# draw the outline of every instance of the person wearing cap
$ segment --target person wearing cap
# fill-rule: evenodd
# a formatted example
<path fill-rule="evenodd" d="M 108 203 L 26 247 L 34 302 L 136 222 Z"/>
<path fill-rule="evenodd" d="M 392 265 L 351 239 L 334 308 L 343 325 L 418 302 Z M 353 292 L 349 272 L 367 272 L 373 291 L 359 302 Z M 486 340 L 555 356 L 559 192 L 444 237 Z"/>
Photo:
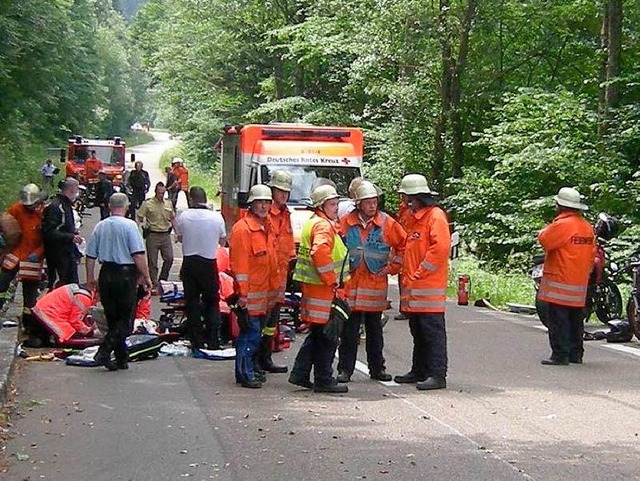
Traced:
<path fill-rule="evenodd" d="M 175 226 L 178 237 L 178 241 L 182 242 L 183 261 L 180 272 L 180 277 L 183 283 L 187 316 L 187 331 L 193 352 L 197 355 L 198 350 L 205 347 L 212 350 L 220 349 L 220 340 L 219 335 L 220 325 L 219 290 L 218 271 L 216 257 L 219 245 L 224 245 L 226 238 L 225 222 L 221 214 L 208 208 L 206 193 L 202 187 L 195 186 L 190 189 L 188 200 L 190 206 L 178 216 Z"/>
<path fill-rule="evenodd" d="M 236 342 L 236 355 L 235 372 L 236 382 L 247 388 L 260 388 L 267 377 L 262 373 L 257 371 L 254 361 L 260 342 L 262 330 L 265 325 L 270 306 L 274 305 L 279 279 L 275 236 L 267 219 L 272 205 L 272 188 L 259 184 L 250 188 L 248 199 L 249 208 L 246 215 L 234 224 L 231 235 L 229 255 L 231 273 L 235 280 L 236 292 L 239 296 L 238 307 L 247 311 L 246 324 L 240 325 L 240 333 Z"/>
<path fill-rule="evenodd" d="M 393 378 L 398 383 L 415 383 L 418 390 L 442 389 L 446 387 L 447 363 L 447 340 L 445 324 L 445 306 L 451 238 L 447 216 L 443 209 L 437 205 L 435 197 L 437 193 L 430 190 L 426 178 L 419 174 L 410 174 L 404 177 L 402 184 L 407 195 L 413 218 L 408 232 L 405 252 L 403 260 L 400 310 L 408 316 L 410 329 L 413 339 L 412 369 L 407 373 Z"/>
<path fill-rule="evenodd" d="M 94 358 L 98 365 L 104 366 L 110 371 L 121 369 L 128 369 L 128 356 L 125 340 L 131 333 L 133 318 L 137 301 L 137 285 L 149 291 L 152 287 L 148 270 L 142 237 L 135 222 L 126 218 L 129 202 L 127 195 L 123 193 L 116 193 L 111 196 L 109 203 L 111 215 L 105 219 L 97 223 L 88 240 L 86 258 L 86 270 L 87 288 L 93 292 L 98 291 L 108 326 L 107 332 Z M 96 261 L 101 265 L 97 283 L 95 277 L 95 267 Z M 116 358 L 114 363 L 111 358 L 112 352 Z"/>
<path fill-rule="evenodd" d="M 298 353 L 288 381 L 295 385 L 307 388 L 313 388 L 316 392 L 339 393 L 348 393 L 348 386 L 338 383 L 333 376 L 332 363 L 338 344 L 330 337 L 326 335 L 324 327 L 329 321 L 332 301 L 335 295 L 343 296 L 341 282 L 349 280 L 348 269 L 343 270 L 347 257 L 347 249 L 339 235 L 338 214 L 339 195 L 332 185 L 321 185 L 311 192 L 311 199 L 314 213 L 302 228 L 299 251 L 293 278 L 302 284 L 302 299 L 300 309 L 300 317 L 303 322 L 311 325 L 309 333 Z M 314 371 L 314 383 L 310 381 L 312 367 Z"/>
<path fill-rule="evenodd" d="M 274 292 L 269 296 L 271 303 L 265 325 L 262 331 L 262 336 L 256 357 L 257 368 L 271 373 L 286 373 L 289 369 L 285 366 L 275 365 L 272 359 L 272 354 L 278 329 L 280 310 L 281 306 L 284 302 L 290 264 L 296 255 L 291 216 L 287 203 L 292 186 L 292 177 L 287 171 L 279 170 L 273 172 L 271 179 L 267 185 L 271 188 L 273 202 L 270 207 L 267 219 L 268 229 L 274 236 L 276 249 L 278 272 L 277 286 Z"/>
<path fill-rule="evenodd" d="M 44 210 L 42 222 L 42 229 L 48 273 L 48 289 L 68 284 L 78 283 L 78 262 L 80 255 L 77 247 L 85 240 L 80 236 L 76 227 L 73 205 L 79 194 L 79 183 L 77 179 L 69 177 L 62 183 L 61 192 L 54 197 L 50 203 Z"/>
<path fill-rule="evenodd" d="M 43 201 L 46 197 L 36 184 L 27 184 L 21 189 L 19 201 L 14 203 L 5 212 L 16 219 L 22 233 L 19 243 L 8 252 L 2 262 L 0 273 L 0 309 L 8 299 L 7 292 L 11 283 L 16 276 L 22 282 L 23 304 L 23 315 L 20 321 L 20 334 L 28 334 L 24 321 L 26 317 L 30 316 L 31 308 L 36 304 L 38 293 L 38 284 L 42 277 L 42 271 L 44 248 L 41 227 L 43 208 Z"/>
<path fill-rule="evenodd" d="M 400 270 L 406 242 L 406 234 L 398 222 L 387 214 L 379 210 L 379 193 L 375 185 L 365 180 L 358 187 L 355 194 L 356 209 L 341 220 L 341 232 L 349 252 L 350 280 L 348 284 L 349 300 L 351 315 L 344 329 L 339 347 L 338 382 L 350 382 L 356 362 L 360 325 L 364 323 L 366 334 L 366 349 L 370 378 L 383 381 L 391 381 L 392 377 L 386 371 L 383 351 L 382 312 L 387 309 L 388 275 L 397 274 Z"/>
<path fill-rule="evenodd" d="M 549 304 L 549 320 L 548 331 L 551 354 L 550 358 L 540 361 L 544 365 L 567 365 L 571 363 L 581 364 L 583 360 L 583 333 L 584 309 L 590 272 L 594 262 L 596 250 L 596 242 L 593 228 L 590 223 L 583 218 L 582 213 L 587 207 L 581 200 L 579 192 L 574 188 L 562 187 L 554 198 L 556 205 L 556 216 L 551 224 L 547 225 L 538 235 L 538 240 L 544 249 L 545 257 L 542 280 L 537 294 L 539 300 Z"/>
<path fill-rule="evenodd" d="M 183 159 L 179 157 L 174 157 L 172 160 L 172 171 L 176 177 L 178 183 L 176 187 L 175 196 L 175 200 L 177 205 L 178 195 L 182 190 L 188 198 L 189 184 L 189 173 L 186 167 L 185 167 Z"/>

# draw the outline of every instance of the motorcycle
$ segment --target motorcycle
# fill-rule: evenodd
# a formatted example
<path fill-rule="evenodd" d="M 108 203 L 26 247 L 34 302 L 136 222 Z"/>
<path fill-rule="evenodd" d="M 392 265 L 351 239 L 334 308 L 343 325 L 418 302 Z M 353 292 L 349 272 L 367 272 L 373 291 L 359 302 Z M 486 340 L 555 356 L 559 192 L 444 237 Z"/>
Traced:
<path fill-rule="evenodd" d="M 621 293 L 614 280 L 619 272 L 619 268 L 616 263 L 611 261 L 605 248 L 608 242 L 616 235 L 618 228 L 617 220 L 607 213 L 600 213 L 594 229 L 596 238 L 596 252 L 593 269 L 590 275 L 585 306 L 585 323 L 594 312 L 598 320 L 605 325 L 610 321 L 621 318 L 623 303 Z M 531 277 L 535 284 L 536 294 L 536 311 L 543 325 L 548 326 L 548 306 L 546 302 L 539 300 L 537 294 L 542 278 L 544 262 L 544 254 L 536 254 L 533 260 L 534 266 L 531 273 Z"/>

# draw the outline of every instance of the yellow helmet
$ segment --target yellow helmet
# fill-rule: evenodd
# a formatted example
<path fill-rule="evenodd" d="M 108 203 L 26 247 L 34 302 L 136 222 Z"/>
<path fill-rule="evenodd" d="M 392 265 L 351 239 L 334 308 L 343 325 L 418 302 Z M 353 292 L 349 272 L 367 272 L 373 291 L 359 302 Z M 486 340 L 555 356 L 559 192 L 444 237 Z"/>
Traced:
<path fill-rule="evenodd" d="M 354 177 L 356 178 L 352 179 L 348 187 L 348 194 L 350 198 L 355 199 L 358 187 L 366 180 L 362 177 Z"/>
<path fill-rule="evenodd" d="M 271 189 L 269 186 L 262 184 L 257 184 L 252 186 L 249 192 L 248 199 L 247 201 L 249 204 L 257 200 L 265 200 L 272 201 L 272 194 Z"/>
<path fill-rule="evenodd" d="M 336 190 L 334 186 L 328 185 L 322 185 L 317 187 L 311 192 L 311 196 L 312 204 L 314 208 L 318 208 L 322 206 L 327 200 L 335 199 L 340 197 Z"/>

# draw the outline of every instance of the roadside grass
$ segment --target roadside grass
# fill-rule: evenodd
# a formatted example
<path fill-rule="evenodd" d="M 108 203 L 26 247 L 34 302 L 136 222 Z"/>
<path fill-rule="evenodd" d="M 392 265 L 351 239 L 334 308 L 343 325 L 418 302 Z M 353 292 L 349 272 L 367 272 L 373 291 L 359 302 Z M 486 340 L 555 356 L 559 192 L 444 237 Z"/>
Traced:
<path fill-rule="evenodd" d="M 519 272 L 506 272 L 502 270 L 488 270 L 482 266 L 479 260 L 472 256 L 465 255 L 452 262 L 449 276 L 448 297 L 457 297 L 458 277 L 465 274 L 470 276 L 470 304 L 479 299 L 488 299 L 493 306 L 504 310 L 507 303 L 516 303 L 534 306 L 535 302 L 535 290 L 531 278 L 526 274 Z"/>
<path fill-rule="evenodd" d="M 172 158 L 177 156 L 185 159 L 185 164 L 189 172 L 189 186 L 201 186 L 205 191 L 207 195 L 208 202 L 213 204 L 219 206 L 220 201 L 217 195 L 220 186 L 218 169 L 213 168 L 206 170 L 201 167 L 189 162 L 188 157 L 181 144 L 164 152 L 161 157 L 159 165 L 162 172 L 170 163 Z"/>
<path fill-rule="evenodd" d="M 146 132 L 133 132 L 131 131 L 124 136 L 124 140 L 127 148 L 133 147 L 139 145 L 153 141 L 154 137 L 150 133 Z"/>

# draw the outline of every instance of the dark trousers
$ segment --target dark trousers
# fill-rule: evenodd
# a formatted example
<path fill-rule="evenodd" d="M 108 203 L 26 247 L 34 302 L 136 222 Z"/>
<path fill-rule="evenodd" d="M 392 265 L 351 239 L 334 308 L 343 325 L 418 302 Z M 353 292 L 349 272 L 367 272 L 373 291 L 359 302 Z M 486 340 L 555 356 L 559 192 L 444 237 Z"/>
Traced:
<path fill-rule="evenodd" d="M 410 330 L 413 338 L 413 347 L 412 366 L 411 371 L 420 378 L 435 377 L 446 377 L 447 373 L 447 337 L 446 333 L 444 313 L 408 313 Z"/>
<path fill-rule="evenodd" d="M 23 300 L 23 307 L 28 308 L 33 307 L 36 303 L 38 295 L 38 281 L 32 281 L 22 280 Z M 1 269 L 0 274 L 0 294 L 3 294 L 7 292 L 11 283 L 19 271 L 17 267 L 12 270 Z M 6 301 L 4 297 L 0 296 L 0 307 L 1 309 Z"/>
<path fill-rule="evenodd" d="M 199 349 L 205 344 L 211 349 L 218 349 L 220 344 L 219 337 L 220 324 L 219 291 L 218 273 L 216 260 L 193 255 L 184 257 L 180 275 L 183 282 L 187 317 L 187 330 L 193 349 Z"/>
<path fill-rule="evenodd" d="M 176 208 L 178 197 L 180 190 L 175 191 L 171 190 L 168 192 L 168 196 L 172 203 L 174 211 Z"/>
<path fill-rule="evenodd" d="M 109 352 L 114 351 L 116 359 L 120 361 L 127 361 L 127 354 L 125 340 L 131 333 L 133 317 L 137 301 L 136 294 L 137 270 L 134 265 L 123 266 L 111 263 L 105 263 L 101 266 L 98 282 L 99 292 L 108 326 L 108 330 L 105 336 L 102 347 Z"/>
<path fill-rule="evenodd" d="M 58 251 L 54 251 L 53 253 L 47 255 L 47 264 L 48 288 L 51 289 L 64 285 L 75 283 L 75 284 L 79 283 L 78 270 L 78 264 L 75 257 L 70 253 L 66 253 Z"/>
<path fill-rule="evenodd" d="M 583 347 L 584 313 L 584 309 L 580 308 L 556 305 L 549 303 L 549 322 L 548 329 L 549 341 L 552 351 L 551 358 L 557 360 L 563 361 L 568 360 L 577 361 L 582 359 L 584 350 Z"/>
<path fill-rule="evenodd" d="M 381 318 L 382 312 L 352 312 L 350 317 L 343 330 L 339 348 L 339 354 L 338 371 L 352 375 L 354 370 L 357 356 L 358 342 L 361 324 L 364 320 L 366 335 L 366 348 L 368 368 L 371 374 L 378 374 L 385 370 L 385 360 L 383 356 L 383 348 L 384 344 Z"/>
<path fill-rule="evenodd" d="M 100 217 L 102 221 L 103 220 L 110 216 L 110 210 L 108 204 L 108 202 L 103 202 L 99 204 L 100 213 Z"/>
<path fill-rule="evenodd" d="M 259 346 L 261 335 L 261 327 L 265 321 L 265 316 L 249 316 L 247 328 L 241 330 L 236 342 L 236 352 L 235 373 L 237 382 L 249 381 L 254 379 L 254 358 Z"/>
<path fill-rule="evenodd" d="M 135 214 L 145 199 L 146 194 L 143 192 L 133 192 L 130 197 L 129 216 L 131 219 L 135 220 Z"/>
<path fill-rule="evenodd" d="M 312 367 L 314 370 L 314 384 L 317 386 L 325 386 L 333 383 L 333 375 L 332 364 L 337 346 L 336 342 L 329 338 L 324 333 L 324 325 L 312 324 L 309 333 L 306 338 L 297 355 L 291 374 L 292 377 L 303 380 L 309 380 Z"/>

